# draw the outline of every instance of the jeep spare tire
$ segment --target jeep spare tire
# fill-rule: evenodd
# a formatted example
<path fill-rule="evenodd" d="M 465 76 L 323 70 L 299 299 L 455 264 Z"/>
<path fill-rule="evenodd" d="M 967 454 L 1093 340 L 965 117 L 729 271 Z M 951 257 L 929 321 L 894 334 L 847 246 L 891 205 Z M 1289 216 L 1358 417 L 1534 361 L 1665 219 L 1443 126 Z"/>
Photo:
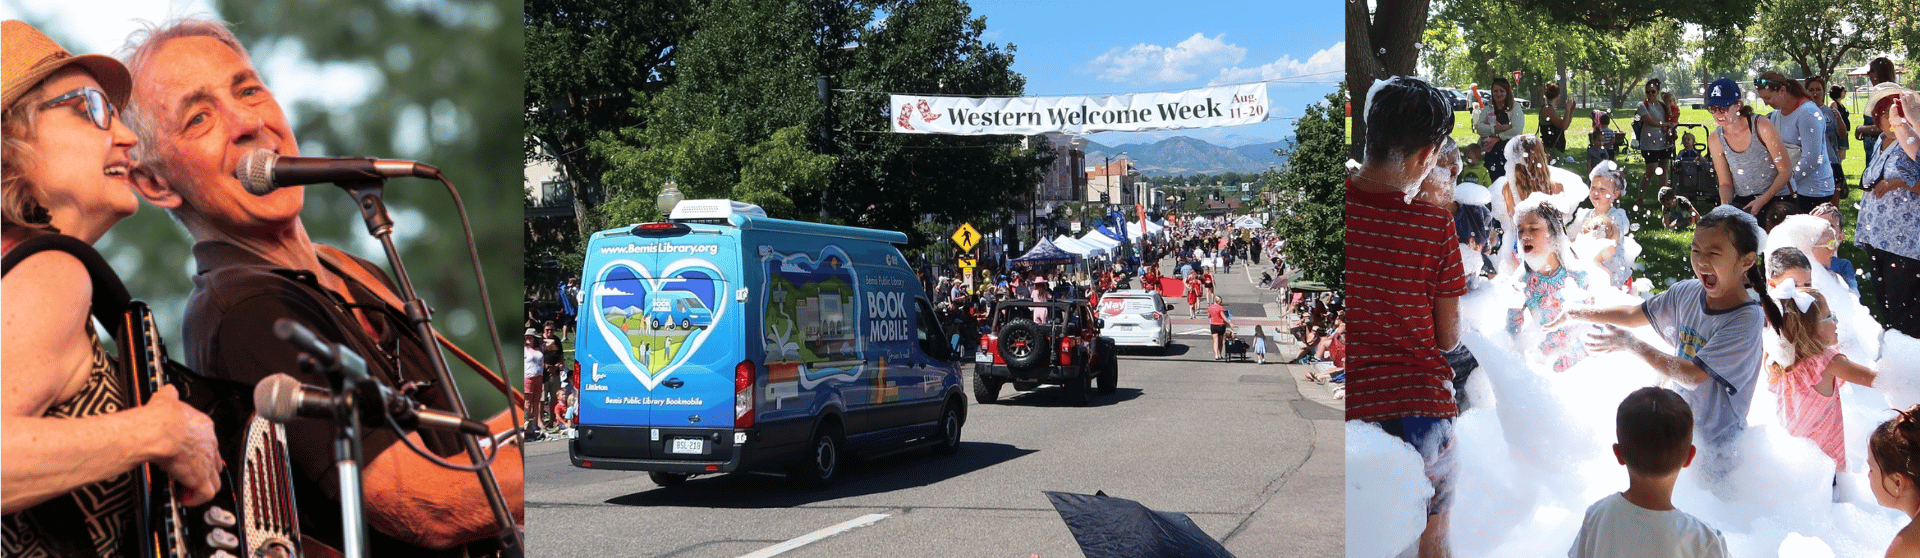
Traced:
<path fill-rule="evenodd" d="M 1001 329 L 998 340 L 998 348 L 1001 357 L 1008 367 L 1016 369 L 1025 369 L 1046 364 L 1050 340 L 1044 335 L 1046 329 L 1032 321 L 1020 320 L 1007 324 Z"/>

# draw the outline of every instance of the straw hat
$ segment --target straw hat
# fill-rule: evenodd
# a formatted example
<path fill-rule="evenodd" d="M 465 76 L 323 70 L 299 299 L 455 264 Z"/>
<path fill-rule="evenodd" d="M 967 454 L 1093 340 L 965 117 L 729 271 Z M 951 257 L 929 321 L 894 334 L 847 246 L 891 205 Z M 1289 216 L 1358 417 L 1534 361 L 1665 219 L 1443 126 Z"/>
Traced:
<path fill-rule="evenodd" d="M 4 104 L 0 106 L 10 107 L 26 92 L 48 76 L 71 65 L 77 65 L 87 70 L 100 84 L 110 101 L 116 106 L 124 106 L 130 93 L 131 85 L 130 73 L 122 63 L 112 57 L 94 54 L 74 56 L 43 33 L 26 23 L 18 20 L 6 20 L 0 24 L 0 75 L 4 76 Z"/>
<path fill-rule="evenodd" d="M 1878 107 L 1881 103 L 1895 98 L 1899 95 L 1908 91 L 1903 88 L 1892 83 L 1883 83 L 1874 86 L 1870 94 L 1869 99 L 1866 105 L 1868 108 L 1867 114 L 1871 115 Z"/>

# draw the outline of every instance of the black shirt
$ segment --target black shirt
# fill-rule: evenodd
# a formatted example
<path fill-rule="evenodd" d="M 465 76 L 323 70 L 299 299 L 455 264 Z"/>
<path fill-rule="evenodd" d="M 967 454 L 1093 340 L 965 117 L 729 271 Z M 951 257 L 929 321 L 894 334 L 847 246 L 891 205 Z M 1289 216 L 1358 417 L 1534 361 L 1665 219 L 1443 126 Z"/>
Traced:
<path fill-rule="evenodd" d="M 325 375 L 304 373 L 297 364 L 298 349 L 273 335 L 273 323 L 283 317 L 302 323 L 325 341 L 341 344 L 364 358 L 370 375 L 391 388 L 408 381 L 431 382 L 412 397 L 433 409 L 449 409 L 447 392 L 438 386 L 427 349 L 401 314 L 386 307 L 377 296 L 349 280 L 354 299 L 374 303 L 354 306 L 321 286 L 312 272 L 283 268 L 244 248 L 221 242 L 205 241 L 193 246 L 197 269 L 182 328 L 188 367 L 205 376 L 252 385 L 275 373 L 285 373 L 315 387 L 333 385 Z M 338 479 L 333 448 L 335 428 L 330 420 L 303 418 L 287 423 L 286 432 L 302 532 L 338 549 L 342 542 Z M 389 425 L 363 423 L 363 469 L 385 450 L 409 451 Z M 369 556 L 417 556 L 434 554 L 377 531 L 370 525 L 365 529 Z M 445 458 L 462 452 L 457 438 L 442 433 L 421 431 L 427 449 Z M 347 310 L 363 308 L 379 335 L 369 334 Z M 393 282 L 376 265 L 354 258 L 390 288 Z M 381 496 L 366 494 L 367 502 Z M 243 403 L 251 410 L 251 398 Z"/>

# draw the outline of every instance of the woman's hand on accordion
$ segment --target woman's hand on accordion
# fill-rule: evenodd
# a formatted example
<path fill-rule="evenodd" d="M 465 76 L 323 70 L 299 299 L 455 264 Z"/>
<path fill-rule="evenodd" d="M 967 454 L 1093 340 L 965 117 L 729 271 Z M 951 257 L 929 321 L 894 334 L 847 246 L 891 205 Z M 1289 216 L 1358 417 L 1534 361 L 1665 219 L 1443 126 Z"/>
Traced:
<path fill-rule="evenodd" d="M 160 434 L 150 450 L 154 456 L 151 461 L 161 466 L 177 486 L 182 503 L 191 506 L 209 502 L 222 486 L 218 472 L 223 465 L 214 433 L 214 424 L 208 416 L 179 400 L 175 386 L 167 385 L 156 391 L 150 401 L 139 410 L 150 414 Z"/>

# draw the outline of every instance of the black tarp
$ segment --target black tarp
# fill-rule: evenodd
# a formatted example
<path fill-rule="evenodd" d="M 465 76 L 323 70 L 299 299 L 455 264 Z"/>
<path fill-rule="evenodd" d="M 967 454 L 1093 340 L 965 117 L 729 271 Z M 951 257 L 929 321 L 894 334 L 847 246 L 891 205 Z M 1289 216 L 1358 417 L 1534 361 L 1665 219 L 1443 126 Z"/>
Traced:
<path fill-rule="evenodd" d="M 1152 510 L 1135 501 L 1107 496 L 1102 492 L 1090 495 L 1045 491 L 1087 558 L 1234 558 L 1229 552 L 1184 514 Z"/>

